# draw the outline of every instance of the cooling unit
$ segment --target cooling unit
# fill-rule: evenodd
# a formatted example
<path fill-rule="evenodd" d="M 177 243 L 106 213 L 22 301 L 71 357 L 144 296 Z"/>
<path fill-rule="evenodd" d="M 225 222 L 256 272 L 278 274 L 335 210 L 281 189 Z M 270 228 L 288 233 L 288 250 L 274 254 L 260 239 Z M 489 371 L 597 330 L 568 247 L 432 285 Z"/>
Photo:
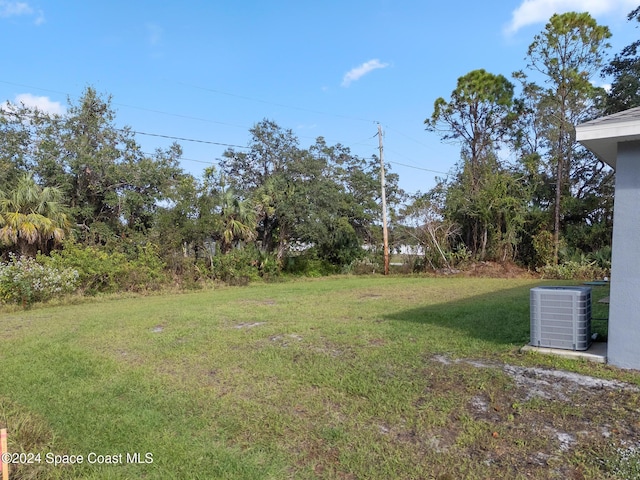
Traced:
<path fill-rule="evenodd" d="M 573 350 L 587 350 L 591 343 L 591 288 L 578 286 L 565 287 L 560 285 L 552 287 L 537 287 L 530 290 L 531 345 L 535 346 Z"/>

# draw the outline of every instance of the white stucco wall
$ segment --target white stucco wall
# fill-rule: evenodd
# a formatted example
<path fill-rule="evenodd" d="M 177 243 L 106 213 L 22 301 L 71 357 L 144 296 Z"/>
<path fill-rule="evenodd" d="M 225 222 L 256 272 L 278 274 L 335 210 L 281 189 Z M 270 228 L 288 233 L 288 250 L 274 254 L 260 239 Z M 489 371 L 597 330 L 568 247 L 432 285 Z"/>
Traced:
<path fill-rule="evenodd" d="M 614 213 L 612 267 L 608 335 L 608 362 L 622 368 L 640 369 L 640 141 L 619 143 L 616 168 L 616 177 Z"/>

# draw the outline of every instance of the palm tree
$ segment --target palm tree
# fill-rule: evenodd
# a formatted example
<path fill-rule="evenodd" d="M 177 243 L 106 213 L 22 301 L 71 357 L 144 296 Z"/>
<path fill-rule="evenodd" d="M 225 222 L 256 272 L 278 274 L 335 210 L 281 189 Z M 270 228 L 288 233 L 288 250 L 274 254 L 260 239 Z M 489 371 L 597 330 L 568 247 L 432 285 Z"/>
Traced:
<path fill-rule="evenodd" d="M 226 253 L 232 248 L 235 243 L 241 240 L 248 241 L 254 240 L 256 236 L 255 228 L 256 218 L 256 213 L 251 207 L 248 201 L 239 199 L 231 188 L 222 192 L 221 197 L 222 240 L 222 251 Z"/>
<path fill-rule="evenodd" d="M 62 193 L 59 189 L 52 187 L 41 188 L 35 181 L 29 172 L 19 179 L 15 189 L 8 194 L 0 191 L 0 242 L 17 247 L 21 255 L 34 256 L 39 250 L 47 254 L 54 245 L 60 243 L 64 238 L 70 227 L 68 218 L 61 203 Z"/>

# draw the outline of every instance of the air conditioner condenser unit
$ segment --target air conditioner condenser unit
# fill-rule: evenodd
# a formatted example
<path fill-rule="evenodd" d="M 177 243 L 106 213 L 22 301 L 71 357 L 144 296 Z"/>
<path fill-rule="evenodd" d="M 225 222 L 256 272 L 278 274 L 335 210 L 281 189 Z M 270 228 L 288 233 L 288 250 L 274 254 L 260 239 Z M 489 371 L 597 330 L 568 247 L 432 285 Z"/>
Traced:
<path fill-rule="evenodd" d="M 579 286 L 546 286 L 530 289 L 531 345 L 536 346 L 572 350 L 587 350 L 591 344 L 591 288 Z"/>

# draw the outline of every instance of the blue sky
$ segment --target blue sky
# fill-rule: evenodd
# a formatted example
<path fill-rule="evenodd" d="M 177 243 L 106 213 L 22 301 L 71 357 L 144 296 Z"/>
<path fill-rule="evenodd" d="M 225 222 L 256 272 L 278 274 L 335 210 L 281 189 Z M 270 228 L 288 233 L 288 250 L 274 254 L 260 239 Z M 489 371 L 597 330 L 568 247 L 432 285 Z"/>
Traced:
<path fill-rule="evenodd" d="M 459 158 L 459 147 L 442 143 L 436 134 L 425 132 L 423 122 L 431 114 L 434 100 L 440 96 L 448 98 L 459 77 L 479 67 L 509 77 L 513 71 L 525 68 L 525 50 L 553 13 L 587 11 L 613 32 L 611 55 L 638 38 L 639 31 L 625 17 L 638 4 L 638 0 L 506 0 L 430 2 L 415 0 L 236 1 L 188 0 L 169 2 L 138 0 L 101 2 L 82 0 L 0 0 L 0 101 L 20 102 L 63 113 L 69 97 L 74 103 L 88 85 L 111 97 L 119 126 L 130 125 L 135 131 L 205 141 L 210 143 L 179 141 L 184 150 L 183 168 L 196 175 L 220 158 L 226 147 L 214 143 L 245 146 L 249 139 L 248 128 L 266 117 L 293 131 L 305 149 L 323 135 L 329 144 L 341 143 L 363 158 L 378 153 L 377 122 L 384 128 L 385 157 L 409 194 L 431 188 L 435 178 L 449 172 Z M 166 147 L 174 140 L 139 134 L 136 138 L 146 152 Z"/>

